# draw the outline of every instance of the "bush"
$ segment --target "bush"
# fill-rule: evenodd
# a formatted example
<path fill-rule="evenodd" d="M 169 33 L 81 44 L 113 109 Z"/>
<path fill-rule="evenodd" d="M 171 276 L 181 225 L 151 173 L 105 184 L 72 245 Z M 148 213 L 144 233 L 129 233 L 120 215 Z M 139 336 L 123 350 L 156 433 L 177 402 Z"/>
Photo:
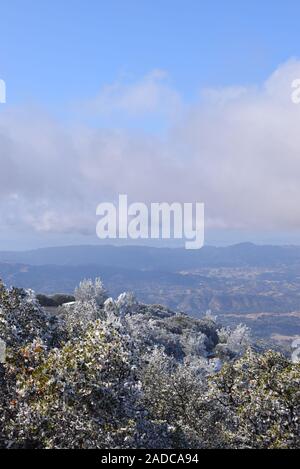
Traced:
<path fill-rule="evenodd" d="M 62 305 L 67 303 L 74 302 L 76 298 L 72 295 L 61 294 L 57 294 L 50 296 L 49 296 L 42 294 L 38 294 L 36 297 L 40 305 L 44 307 L 57 307 L 62 306 Z"/>
<path fill-rule="evenodd" d="M 300 448 L 300 364 L 293 363 L 282 355 L 273 351 L 253 353 L 248 329 L 241 325 L 233 330 L 219 327 L 212 316 L 199 320 L 176 314 L 158 305 L 140 305 L 131 294 L 123 294 L 117 299 L 108 298 L 100 280 L 83 282 L 76 291 L 76 301 L 60 307 L 55 316 L 43 309 L 33 292 L 20 289 L 7 289 L 0 282 L 0 334 L 1 352 L 0 375 L 0 448 L 269 448 Z"/>

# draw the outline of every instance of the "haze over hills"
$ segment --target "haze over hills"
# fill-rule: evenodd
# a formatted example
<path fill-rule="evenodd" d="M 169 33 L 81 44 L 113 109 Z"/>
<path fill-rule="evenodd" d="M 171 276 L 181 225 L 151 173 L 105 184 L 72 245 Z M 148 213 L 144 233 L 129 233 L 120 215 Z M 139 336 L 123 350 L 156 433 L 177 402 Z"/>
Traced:
<path fill-rule="evenodd" d="M 300 246 L 260 246 L 250 243 L 243 243 L 232 246 L 222 247 L 206 246 L 199 250 L 187 250 L 183 248 L 159 248 L 140 246 L 126 246 L 118 247 L 110 245 L 102 246 L 73 246 L 44 248 L 27 251 L 0 251 L 0 263 L 23 263 L 33 265 L 66 265 L 70 266 L 79 265 L 103 265 L 131 269 L 154 270 L 163 270 L 170 271 L 186 269 L 196 269 L 202 267 L 235 267 L 258 266 L 277 266 L 283 264 L 300 264 Z"/>
<path fill-rule="evenodd" d="M 47 248 L 22 252 L 0 252 L 0 277 L 8 285 L 34 289 L 38 293 L 50 294 L 59 293 L 72 293 L 74 289 L 83 278 L 101 277 L 111 294 L 115 296 L 124 291 L 134 291 L 141 302 L 163 304 L 177 311 L 184 311 L 196 317 L 200 317 L 209 309 L 220 316 L 223 324 L 246 322 L 259 336 L 291 336 L 300 335 L 300 246 L 259 246 L 249 243 L 225 247 L 205 247 L 198 251 L 188 251 L 184 249 L 154 248 L 150 247 L 78 246 Z"/>

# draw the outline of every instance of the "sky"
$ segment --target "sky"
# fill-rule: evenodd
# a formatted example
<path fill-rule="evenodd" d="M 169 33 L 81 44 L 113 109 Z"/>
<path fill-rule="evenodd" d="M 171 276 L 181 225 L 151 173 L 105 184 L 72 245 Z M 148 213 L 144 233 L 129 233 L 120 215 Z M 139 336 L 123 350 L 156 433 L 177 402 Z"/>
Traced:
<path fill-rule="evenodd" d="M 63 0 L 2 0 L 0 6 L 0 78 L 7 83 L 7 103 L 0 105 L 0 249 L 24 249 L 58 244 L 97 243 L 95 209 L 99 202 L 116 200 L 118 193 L 127 193 L 131 201 L 204 202 L 206 206 L 206 239 L 208 244 L 228 244 L 242 241 L 300 244 L 299 176 L 300 172 L 300 108 L 291 101 L 291 82 L 300 77 L 300 5 L 298 1 L 267 1 L 131 0 Z"/>

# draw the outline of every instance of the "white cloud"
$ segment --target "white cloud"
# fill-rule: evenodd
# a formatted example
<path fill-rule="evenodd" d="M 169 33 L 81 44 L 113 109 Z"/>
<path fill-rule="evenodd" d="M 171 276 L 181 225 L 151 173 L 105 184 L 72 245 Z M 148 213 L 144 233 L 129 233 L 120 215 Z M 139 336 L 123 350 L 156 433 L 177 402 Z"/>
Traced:
<path fill-rule="evenodd" d="M 182 103 L 179 95 L 176 91 L 166 84 L 167 74 L 164 70 L 155 70 L 145 76 L 140 80 L 133 83 L 116 82 L 106 86 L 100 91 L 99 95 L 85 103 L 86 110 L 100 116 L 107 116 L 116 113 L 124 113 L 128 116 L 138 117 L 147 114 L 160 114 L 171 117 L 180 110 Z"/>
<path fill-rule="evenodd" d="M 164 114 L 170 118 L 169 130 L 154 136 L 150 132 L 81 127 L 65 128 L 62 124 L 39 111 L 28 110 L 24 111 L 2 110 L 0 118 L 0 215 L 2 232 L 9 226 L 17 230 L 24 228 L 41 232 L 74 233 L 93 233 L 96 225 L 95 210 L 98 202 L 116 200 L 119 193 L 127 193 L 132 201 L 197 201 L 206 203 L 207 223 L 210 227 L 257 230 L 271 229 L 285 231 L 300 228 L 300 107 L 291 102 L 291 82 L 300 76 L 300 62 L 293 60 L 281 66 L 261 86 L 222 88 L 215 90 L 204 90 L 201 101 L 191 106 L 183 106 L 178 93 L 166 85 L 162 72 L 154 72 L 133 85 L 113 85 L 104 89 L 90 105 L 96 113 L 122 112 L 129 115 Z M 178 123 L 174 124 L 174 112 L 178 114 Z"/>

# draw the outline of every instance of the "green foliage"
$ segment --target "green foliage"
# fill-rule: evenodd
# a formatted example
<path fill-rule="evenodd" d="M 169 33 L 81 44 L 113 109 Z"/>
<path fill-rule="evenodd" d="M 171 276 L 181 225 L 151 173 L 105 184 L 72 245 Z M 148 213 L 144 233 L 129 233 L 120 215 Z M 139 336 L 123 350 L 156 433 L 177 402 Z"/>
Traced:
<path fill-rule="evenodd" d="M 57 307 L 62 306 L 62 305 L 67 303 L 74 302 L 75 301 L 75 297 L 73 295 L 57 294 L 50 296 L 44 295 L 39 293 L 36 297 L 39 302 L 40 305 L 44 307 Z"/>
<path fill-rule="evenodd" d="M 5 448 L 300 448 L 300 365 L 273 351 L 253 353 L 248 328 L 239 325 L 235 330 L 220 328 L 211 315 L 200 321 L 171 311 L 158 305 L 140 305 L 131 294 L 123 294 L 117 299 L 108 298 L 99 278 L 95 283 L 85 280 L 76 291 L 76 302 L 60 307 L 55 317 L 43 310 L 32 291 L 6 289 L 0 282 L 0 338 L 6 347 L 6 361 L 0 364 L 0 447 Z"/>
<path fill-rule="evenodd" d="M 134 431 L 134 422 L 138 385 L 133 364 L 133 357 L 128 343 L 117 331 L 96 321 L 87 330 L 83 338 L 67 342 L 61 349 L 54 349 L 48 353 L 40 346 L 23 349 L 23 353 L 27 366 L 17 377 L 17 394 L 20 398 L 16 410 L 18 417 L 11 431 L 22 436 L 22 441 L 38 441 L 40 446 L 48 448 L 104 448 L 108 443 L 115 447 Z M 31 366 L 34 360 L 36 366 Z"/>
<path fill-rule="evenodd" d="M 248 351 L 244 357 L 233 363 L 226 364 L 221 371 L 213 380 L 213 389 L 222 406 L 226 411 L 227 417 L 223 422 L 224 433 L 233 447 L 264 448 L 300 448 L 300 364 L 293 364 L 282 355 L 272 351 L 267 352 L 261 355 Z"/>

